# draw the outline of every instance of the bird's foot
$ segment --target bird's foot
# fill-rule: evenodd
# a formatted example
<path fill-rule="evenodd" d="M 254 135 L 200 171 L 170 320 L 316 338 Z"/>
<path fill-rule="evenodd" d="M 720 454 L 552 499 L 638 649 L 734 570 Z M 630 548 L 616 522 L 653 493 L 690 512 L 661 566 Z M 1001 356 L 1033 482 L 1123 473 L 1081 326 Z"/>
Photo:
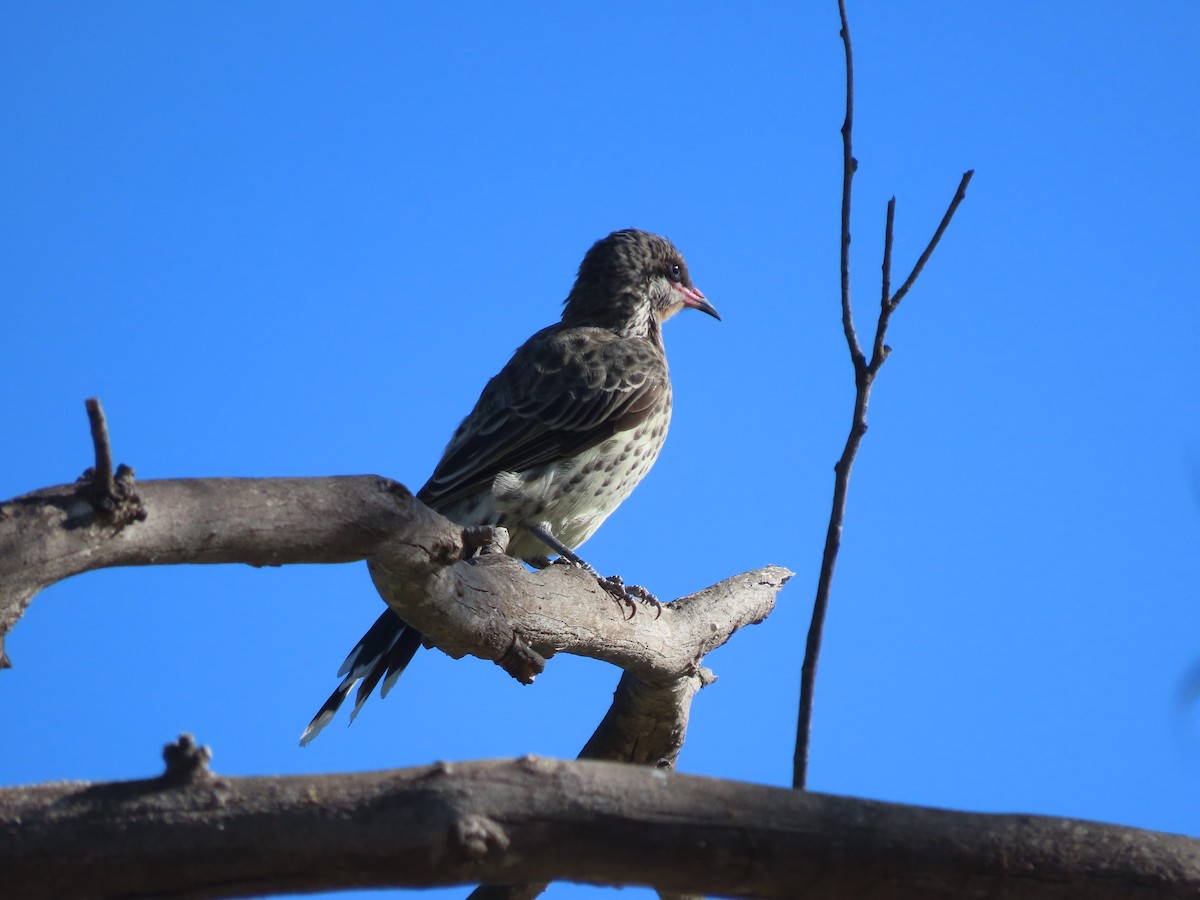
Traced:
<path fill-rule="evenodd" d="M 646 588 L 639 585 L 626 585 L 620 576 L 616 575 L 605 578 L 597 575 L 597 581 L 615 600 L 629 610 L 628 620 L 633 618 L 640 604 L 644 604 L 651 607 L 655 610 L 655 619 L 661 616 L 662 605 L 658 598 Z"/>
<path fill-rule="evenodd" d="M 620 576 L 605 577 L 600 575 L 597 570 L 554 537 L 547 524 L 527 524 L 526 528 L 536 537 L 560 555 L 554 563 L 574 565 L 584 570 L 594 577 L 602 588 L 607 592 L 622 606 L 622 610 L 628 609 L 629 613 L 626 619 L 630 620 L 636 613 L 639 602 L 655 608 L 657 619 L 661 614 L 661 602 L 645 588 L 637 585 L 626 586 Z"/>

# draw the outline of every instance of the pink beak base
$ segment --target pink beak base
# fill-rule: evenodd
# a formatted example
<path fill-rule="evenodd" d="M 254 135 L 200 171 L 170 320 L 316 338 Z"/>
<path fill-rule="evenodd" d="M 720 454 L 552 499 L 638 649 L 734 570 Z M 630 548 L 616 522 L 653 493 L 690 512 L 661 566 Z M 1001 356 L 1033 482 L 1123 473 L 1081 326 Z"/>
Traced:
<path fill-rule="evenodd" d="M 720 321 L 721 319 L 716 309 L 698 289 L 685 286 L 676 282 L 673 286 L 682 294 L 684 306 L 704 312 Z"/>

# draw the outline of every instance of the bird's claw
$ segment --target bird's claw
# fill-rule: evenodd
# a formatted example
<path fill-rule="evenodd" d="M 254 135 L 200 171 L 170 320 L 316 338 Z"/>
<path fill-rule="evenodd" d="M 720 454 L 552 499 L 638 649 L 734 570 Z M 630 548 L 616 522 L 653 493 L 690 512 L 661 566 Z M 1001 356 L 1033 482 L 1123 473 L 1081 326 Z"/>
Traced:
<path fill-rule="evenodd" d="M 618 574 L 607 578 L 598 577 L 599 584 L 619 603 L 630 610 L 626 620 L 631 620 L 637 611 L 639 602 L 654 607 L 656 619 L 661 616 L 662 605 L 658 598 L 647 589 L 639 585 L 626 585 Z"/>
<path fill-rule="evenodd" d="M 645 587 L 638 585 L 630 585 L 625 587 L 628 593 L 645 604 L 652 607 L 655 611 L 655 619 L 661 617 L 662 604 L 658 598 Z"/>

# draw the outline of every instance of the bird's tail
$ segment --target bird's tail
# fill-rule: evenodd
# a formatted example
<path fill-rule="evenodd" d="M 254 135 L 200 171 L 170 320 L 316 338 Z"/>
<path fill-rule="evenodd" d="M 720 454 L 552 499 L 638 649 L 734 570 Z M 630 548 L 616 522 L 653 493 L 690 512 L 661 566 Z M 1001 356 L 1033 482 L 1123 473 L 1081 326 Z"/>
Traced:
<path fill-rule="evenodd" d="M 352 723 L 378 682 L 383 679 L 380 697 L 385 697 L 407 666 L 422 643 L 422 634 L 407 624 L 389 608 L 382 614 L 354 647 L 336 674 L 345 678 L 322 706 L 301 736 L 300 745 L 304 746 L 311 742 L 332 719 L 354 686 L 361 681 L 350 717 Z"/>

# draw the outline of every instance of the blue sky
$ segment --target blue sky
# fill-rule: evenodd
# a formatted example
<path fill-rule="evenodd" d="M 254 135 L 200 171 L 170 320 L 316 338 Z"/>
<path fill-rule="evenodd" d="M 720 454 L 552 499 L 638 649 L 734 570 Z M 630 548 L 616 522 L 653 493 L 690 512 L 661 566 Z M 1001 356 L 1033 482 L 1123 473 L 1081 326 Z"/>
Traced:
<path fill-rule="evenodd" d="M 1 4 L 0 9 L 0 326 L 1 496 L 74 479 L 91 461 L 83 398 L 98 394 L 107 411 L 116 455 L 143 478 L 381 473 L 418 488 L 486 380 L 530 333 L 555 319 L 584 250 L 611 229 L 633 225 L 671 235 L 724 321 L 683 314 L 666 328 L 677 402 L 670 438 L 654 471 L 584 549 L 593 563 L 673 598 L 767 562 L 796 570 L 773 616 L 707 659 L 721 680 L 696 698 L 682 771 L 787 785 L 802 649 L 853 383 L 837 314 L 842 67 L 835 3 L 528 5 L 496 9 L 456 4 Z M 873 325 L 886 198 L 897 195 L 897 279 L 918 255 L 965 169 L 978 170 L 965 204 L 922 279 L 896 315 L 854 479 L 818 688 L 810 785 L 813 790 L 971 810 L 1060 814 L 1200 835 L 1200 716 L 1177 710 L 1180 681 L 1200 656 L 1200 421 L 1194 353 L 1200 321 L 1196 273 L 1200 96 L 1194 87 L 1200 8 L 1193 4 L 962 4 L 851 2 L 858 85 L 853 285 L 861 328 Z M 599 662 L 556 657 L 534 687 L 519 687 L 492 664 L 423 652 L 393 694 L 300 751 L 297 736 L 334 684 L 337 665 L 380 608 L 362 565 L 270 571 L 227 566 L 94 572 L 46 590 L 7 640 L 15 668 L 0 675 L 5 724 L 0 784 L 155 775 L 162 743 L 191 730 L 226 774 L 346 771 L 528 753 L 573 757 L 605 710 L 618 673 Z M 598 889 L 558 885 L 551 898 L 604 896 Z"/>

